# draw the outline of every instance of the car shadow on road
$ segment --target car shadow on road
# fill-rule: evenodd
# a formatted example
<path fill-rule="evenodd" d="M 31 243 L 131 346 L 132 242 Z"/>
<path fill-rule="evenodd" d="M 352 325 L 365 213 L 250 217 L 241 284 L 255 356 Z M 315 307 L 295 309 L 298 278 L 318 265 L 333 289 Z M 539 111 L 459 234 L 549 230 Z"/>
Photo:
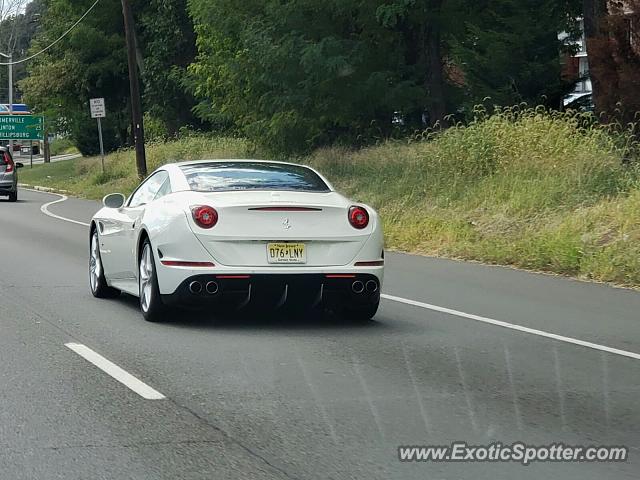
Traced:
<path fill-rule="evenodd" d="M 292 331 L 315 330 L 323 331 L 330 330 L 379 329 L 385 326 L 375 321 L 363 321 L 344 318 L 328 313 L 323 315 L 315 313 L 304 312 L 258 311 L 246 311 L 226 312 L 217 314 L 180 310 L 173 310 L 167 320 L 167 324 L 182 328 L 229 330 L 288 330 Z"/>
<path fill-rule="evenodd" d="M 316 330 L 320 331 L 335 330 L 376 330 L 390 328 L 387 324 L 375 319 L 366 321 L 346 318 L 328 312 L 323 314 L 304 312 L 269 311 L 268 309 L 260 309 L 219 312 L 211 312 L 173 308 L 168 311 L 167 320 L 155 324 L 170 327 L 191 329 L 240 330 Z M 125 305 L 138 315 L 142 316 L 138 298 L 130 295 L 121 295 L 117 300 Z"/>
<path fill-rule="evenodd" d="M 173 328 L 194 330 L 243 331 L 308 331 L 329 332 L 339 330 L 375 331 L 378 335 L 381 331 L 398 330 L 398 325 L 390 325 L 388 317 L 380 313 L 371 320 L 357 320 L 342 317 L 329 312 L 322 315 L 307 312 L 297 313 L 290 313 L 265 309 L 250 311 L 244 310 L 219 313 L 185 309 L 171 308 L 165 321 L 150 325 L 155 325 Z M 132 314 L 142 317 L 138 298 L 130 295 L 123 294 L 116 300 L 131 310 Z"/>
<path fill-rule="evenodd" d="M 320 331 L 335 330 L 377 330 L 389 327 L 385 324 L 375 320 L 365 321 L 346 318 L 330 313 L 320 314 L 316 312 L 292 312 L 264 309 L 255 309 L 247 310 L 215 312 L 181 309 L 170 309 L 166 320 L 157 325 L 185 329 L 214 330 L 289 330 L 293 331 L 316 330 Z M 137 298 L 129 295 L 122 295 L 118 301 L 139 313 L 139 302 Z"/>

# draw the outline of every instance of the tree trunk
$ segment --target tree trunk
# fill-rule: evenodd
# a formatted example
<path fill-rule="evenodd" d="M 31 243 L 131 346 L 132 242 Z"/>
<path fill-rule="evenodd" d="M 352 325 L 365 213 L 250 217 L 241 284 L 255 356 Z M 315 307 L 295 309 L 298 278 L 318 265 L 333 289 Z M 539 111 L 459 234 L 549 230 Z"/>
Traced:
<path fill-rule="evenodd" d="M 597 114 L 603 115 L 605 122 L 608 116 L 606 113 L 611 107 L 608 100 L 608 91 L 610 94 L 615 87 L 616 72 L 612 60 L 611 46 L 608 32 L 605 26 L 606 17 L 608 13 L 607 6 L 607 0 L 583 0 L 584 24 L 584 31 L 589 64 L 589 70 L 593 91 L 593 99 Z"/>
<path fill-rule="evenodd" d="M 47 129 L 46 128 L 44 132 L 43 143 L 43 158 L 44 158 L 43 162 L 45 163 L 49 163 L 51 162 L 50 149 L 49 138 L 49 134 Z"/>
<path fill-rule="evenodd" d="M 446 110 L 445 87 L 440 28 L 435 22 L 427 29 L 425 43 L 427 69 L 425 85 L 428 97 L 428 106 L 429 120 L 431 124 L 439 123 L 442 127 L 446 127 Z"/>

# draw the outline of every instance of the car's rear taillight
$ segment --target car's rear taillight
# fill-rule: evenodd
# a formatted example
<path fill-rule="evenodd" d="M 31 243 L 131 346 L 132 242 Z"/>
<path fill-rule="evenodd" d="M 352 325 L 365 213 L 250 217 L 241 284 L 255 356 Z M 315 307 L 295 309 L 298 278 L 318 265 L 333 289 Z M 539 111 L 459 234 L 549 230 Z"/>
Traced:
<path fill-rule="evenodd" d="M 366 228 L 369 223 L 369 215 L 367 211 L 363 207 L 357 206 L 350 207 L 348 216 L 350 224 L 357 229 L 362 229 Z"/>
<path fill-rule="evenodd" d="M 6 166 L 5 173 L 11 173 L 14 171 L 15 167 L 13 160 L 10 155 L 5 152 L 2 157 L 3 158 L 3 162 Z"/>
<path fill-rule="evenodd" d="M 191 209 L 192 215 L 195 222 L 198 226 L 205 229 L 209 229 L 213 227 L 217 224 L 218 220 L 218 215 L 217 211 L 213 208 L 209 206 L 192 206 Z"/>

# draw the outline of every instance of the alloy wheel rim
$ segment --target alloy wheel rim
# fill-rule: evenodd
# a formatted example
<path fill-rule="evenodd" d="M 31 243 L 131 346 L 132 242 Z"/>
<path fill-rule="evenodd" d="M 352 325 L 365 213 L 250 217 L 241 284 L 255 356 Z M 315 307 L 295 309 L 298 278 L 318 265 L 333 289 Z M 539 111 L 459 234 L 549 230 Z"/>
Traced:
<path fill-rule="evenodd" d="M 144 312 L 147 312 L 150 306 L 152 293 L 152 284 L 153 266 L 150 247 L 147 243 L 145 246 L 141 257 L 139 270 L 140 298 L 141 306 Z"/>
<path fill-rule="evenodd" d="M 90 285 L 93 292 L 96 292 L 98 287 L 99 282 L 102 272 L 102 268 L 100 256 L 99 251 L 99 245 L 97 233 L 93 233 L 91 241 L 90 258 L 89 266 L 90 272 Z"/>

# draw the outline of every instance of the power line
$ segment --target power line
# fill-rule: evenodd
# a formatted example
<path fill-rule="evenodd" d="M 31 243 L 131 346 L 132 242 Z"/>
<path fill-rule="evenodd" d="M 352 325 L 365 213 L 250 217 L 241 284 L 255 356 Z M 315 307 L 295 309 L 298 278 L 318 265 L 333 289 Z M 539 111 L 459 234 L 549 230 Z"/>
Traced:
<path fill-rule="evenodd" d="M 34 58 L 44 53 L 50 49 L 58 43 L 70 33 L 92 10 L 99 2 L 101 0 L 96 0 L 83 15 L 67 30 L 57 39 L 49 45 L 38 52 L 23 59 L 17 61 L 7 62 L 0 62 L 0 66 L 4 66 L 21 64 Z"/>

